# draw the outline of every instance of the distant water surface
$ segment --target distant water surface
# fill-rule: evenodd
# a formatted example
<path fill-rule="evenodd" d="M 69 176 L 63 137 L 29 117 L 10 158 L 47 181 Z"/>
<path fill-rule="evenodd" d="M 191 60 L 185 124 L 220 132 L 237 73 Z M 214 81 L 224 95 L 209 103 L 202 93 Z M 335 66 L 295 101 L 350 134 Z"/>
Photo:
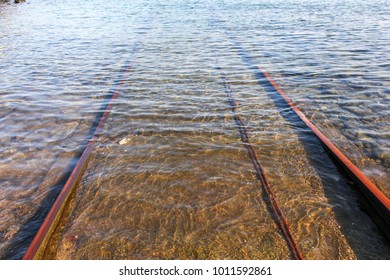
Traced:
<path fill-rule="evenodd" d="M 390 62 L 390 7 L 385 0 L 345 0 L 179 1 L 113 1 L 31 0 L 23 4 L 0 4 L 0 259 L 17 259 L 22 257 L 90 137 L 102 107 L 122 76 L 123 82 L 102 136 L 92 154 L 89 164 L 66 209 L 63 218 L 48 245 L 44 258 L 55 259 L 291 259 L 291 253 L 274 219 L 236 125 L 227 98 L 221 75 L 226 76 L 237 103 L 237 113 L 247 125 L 250 139 L 265 169 L 275 195 L 290 224 L 292 232 L 306 259 L 390 259 L 390 246 L 360 204 L 356 190 L 334 164 L 313 135 L 286 109 L 276 105 L 273 98 L 256 78 L 243 53 L 256 65 L 261 65 L 300 108 L 386 195 L 390 197 Z M 130 72 L 121 76 L 129 62 Z"/>

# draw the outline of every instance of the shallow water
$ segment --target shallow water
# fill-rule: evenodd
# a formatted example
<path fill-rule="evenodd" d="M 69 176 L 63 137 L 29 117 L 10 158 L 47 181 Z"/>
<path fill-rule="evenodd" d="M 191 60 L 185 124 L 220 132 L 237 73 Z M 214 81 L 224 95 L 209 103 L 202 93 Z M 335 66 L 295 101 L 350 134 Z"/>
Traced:
<path fill-rule="evenodd" d="M 313 122 L 353 160 L 385 193 L 389 195 L 389 68 L 388 59 L 390 34 L 387 30 L 389 9 L 382 1 L 175 1 L 132 1 L 128 3 L 96 0 L 87 2 L 42 0 L 20 5 L 0 5 L 0 120 L 1 142 L 0 179 L 0 257 L 20 259 L 89 138 L 97 116 L 130 57 L 131 71 L 126 76 L 99 143 L 94 149 L 89 165 L 66 210 L 60 226 L 51 239 L 44 257 L 58 259 L 291 259 L 289 249 L 273 218 L 233 118 L 221 77 L 220 67 L 229 81 L 238 105 L 237 111 L 248 127 L 250 139 L 267 173 L 270 183 L 305 259 L 390 259 L 390 247 L 368 215 L 362 211 L 355 191 L 313 137 L 291 113 L 277 106 L 249 69 L 237 46 L 246 50 L 254 63 L 262 65 Z"/>

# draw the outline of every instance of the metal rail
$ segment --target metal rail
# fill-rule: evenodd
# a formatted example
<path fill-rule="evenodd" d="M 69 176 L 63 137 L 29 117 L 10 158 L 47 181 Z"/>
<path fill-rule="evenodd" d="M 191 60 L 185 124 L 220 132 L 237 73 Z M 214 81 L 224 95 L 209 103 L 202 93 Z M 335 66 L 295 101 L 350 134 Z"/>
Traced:
<path fill-rule="evenodd" d="M 132 57 L 138 49 L 138 42 L 134 47 L 130 57 L 125 63 L 121 69 L 119 77 L 115 83 L 111 95 L 106 99 L 109 99 L 100 118 L 99 122 L 95 129 L 93 134 L 82 154 L 68 179 L 62 189 L 49 212 L 35 236 L 33 240 L 22 259 L 25 260 L 37 259 L 41 258 L 44 253 L 48 242 L 53 232 L 58 224 L 60 218 L 72 192 L 77 184 L 89 162 L 90 156 L 92 151 L 100 136 L 107 118 L 111 111 L 114 101 L 119 95 L 120 90 L 126 79 L 127 75 L 130 70 L 133 61 Z"/>
<path fill-rule="evenodd" d="M 294 259 L 303 260 L 303 256 L 294 238 L 286 218 L 282 211 L 272 190 L 268 179 L 265 170 L 260 162 L 256 152 L 251 142 L 248 134 L 247 127 L 240 117 L 237 113 L 236 110 L 238 106 L 232 91 L 229 83 L 226 77 L 222 71 L 220 67 L 216 67 L 220 70 L 221 75 L 224 85 L 228 101 L 241 137 L 241 141 L 243 142 L 254 167 L 257 176 L 265 193 L 269 204 L 275 219 L 282 232 L 283 235 L 288 245 Z"/>

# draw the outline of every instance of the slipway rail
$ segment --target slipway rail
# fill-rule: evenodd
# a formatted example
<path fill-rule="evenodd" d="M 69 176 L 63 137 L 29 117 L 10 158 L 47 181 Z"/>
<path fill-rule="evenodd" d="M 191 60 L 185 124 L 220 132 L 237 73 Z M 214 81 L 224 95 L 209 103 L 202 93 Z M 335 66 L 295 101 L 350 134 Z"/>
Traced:
<path fill-rule="evenodd" d="M 105 123 L 111 111 L 114 102 L 117 98 L 129 72 L 133 63 L 133 56 L 136 52 L 138 48 L 138 42 L 134 46 L 129 59 L 124 64 L 120 72 L 118 79 L 114 83 L 114 87 L 113 89 L 106 99 L 108 101 L 92 136 L 73 170 L 42 224 L 29 247 L 23 257 L 23 260 L 39 259 L 43 255 L 49 240 L 59 221 L 72 192 L 77 184 L 87 166 L 92 152 L 101 135 Z"/>
<path fill-rule="evenodd" d="M 237 113 L 236 110 L 238 106 L 230 86 L 229 82 L 219 66 L 217 68 L 220 72 L 224 85 L 228 101 L 241 137 L 241 140 L 244 144 L 256 172 L 257 177 L 260 182 L 265 194 L 274 218 L 279 226 L 292 254 L 293 258 L 297 260 L 303 260 L 302 254 L 294 238 L 287 220 L 280 207 L 272 190 L 268 179 L 266 173 L 252 144 L 249 137 L 246 125 Z"/>
<path fill-rule="evenodd" d="M 267 72 L 259 66 L 257 66 L 258 74 L 262 75 L 277 93 L 282 97 L 285 102 L 316 136 L 324 147 L 347 173 L 356 184 L 382 219 L 383 224 L 380 226 L 385 226 L 384 230 L 386 235 L 390 237 L 390 199 L 384 194 L 379 189 L 375 184 L 338 149 L 303 113 L 270 76 L 268 72 Z M 260 82 L 264 81 L 263 78 Z"/>
<path fill-rule="evenodd" d="M 288 108 L 297 115 L 302 122 L 313 132 L 325 149 L 337 162 L 353 180 L 365 196 L 374 210 L 378 217 L 376 221 L 386 235 L 390 238 L 390 199 L 383 194 L 362 172 L 311 122 L 271 77 L 268 72 L 253 63 L 247 52 L 237 43 L 237 49 L 246 63 L 254 72 L 259 84 L 266 88 L 267 93 L 272 96 L 276 95 L 281 98 Z M 125 63 L 121 70 L 118 78 L 114 83 L 114 87 L 110 94 L 106 97 L 107 102 L 92 136 L 73 170 L 33 240 L 23 257 L 24 260 L 38 259 L 42 258 L 52 234 L 58 225 L 60 219 L 72 192 L 75 188 L 88 164 L 92 152 L 96 144 L 98 143 L 103 131 L 104 125 L 112 109 L 115 100 L 119 95 L 133 64 L 133 56 L 139 47 L 136 43 L 129 58 Z M 228 101 L 241 137 L 241 140 L 244 144 L 265 194 L 267 198 L 272 215 L 280 228 L 294 259 L 303 259 L 302 254 L 293 236 L 287 220 L 279 206 L 275 196 L 271 188 L 264 169 L 261 164 L 254 148 L 250 141 L 245 123 L 244 123 L 236 112 L 237 104 L 230 86 L 228 80 L 222 72 L 221 68 L 217 67 L 220 71 Z"/>
<path fill-rule="evenodd" d="M 382 230 L 385 235 L 390 239 L 390 199 L 357 167 L 312 123 L 271 77 L 270 74 L 261 67 L 253 63 L 252 59 L 244 48 L 237 42 L 235 42 L 236 48 L 242 59 L 253 72 L 260 86 L 264 87 L 269 96 L 275 98 L 275 95 L 281 98 L 284 102 L 298 117 L 314 134 L 326 150 L 343 169 L 358 187 L 368 201 L 370 209 L 370 212 L 374 214 L 374 220 Z M 234 39 L 228 35 L 231 40 Z"/>

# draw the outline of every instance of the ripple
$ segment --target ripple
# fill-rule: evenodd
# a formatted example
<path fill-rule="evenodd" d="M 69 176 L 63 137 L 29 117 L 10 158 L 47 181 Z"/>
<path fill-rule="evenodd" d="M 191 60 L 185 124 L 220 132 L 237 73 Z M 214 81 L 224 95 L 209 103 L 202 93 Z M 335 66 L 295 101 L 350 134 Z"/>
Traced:
<path fill-rule="evenodd" d="M 35 1 L 25 5 L 0 5 L 0 131 L 0 214 L 0 258 L 20 258 L 86 143 L 109 96 L 116 89 L 119 94 L 83 177 L 66 209 L 63 220 L 52 238 L 45 258 L 76 259 L 290 259 L 289 250 L 273 219 L 229 106 L 218 66 L 227 78 L 237 102 L 237 113 L 246 124 L 251 142 L 267 172 L 270 182 L 306 258 L 313 259 L 389 259 L 389 249 L 370 218 L 360 210 L 356 195 L 313 136 L 298 122 L 289 118 L 289 109 L 278 108 L 238 53 L 244 48 L 252 61 L 266 69 L 303 112 L 389 196 L 390 169 L 389 92 L 389 9 L 385 0 L 325 1 L 197 1 L 108 1 L 80 2 L 65 1 Z M 121 73 L 130 57 L 129 73 Z"/>

